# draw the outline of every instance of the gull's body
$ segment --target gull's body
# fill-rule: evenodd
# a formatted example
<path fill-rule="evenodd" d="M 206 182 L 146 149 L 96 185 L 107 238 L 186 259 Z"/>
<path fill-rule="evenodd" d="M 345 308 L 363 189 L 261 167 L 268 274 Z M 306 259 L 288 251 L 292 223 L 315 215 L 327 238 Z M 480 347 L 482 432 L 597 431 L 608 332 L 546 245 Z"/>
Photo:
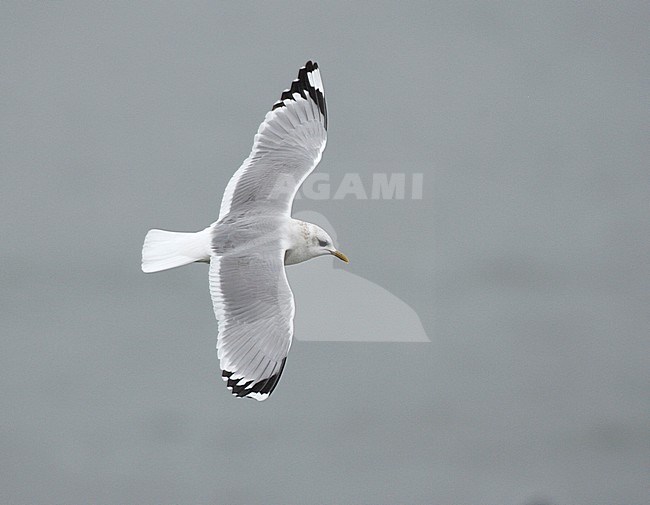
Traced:
<path fill-rule="evenodd" d="M 217 347 L 223 378 L 235 396 L 265 400 L 274 389 L 282 372 L 293 335 L 294 301 L 283 266 L 302 262 L 321 255 L 333 255 L 347 262 L 347 258 L 335 248 L 329 235 L 316 225 L 291 218 L 292 202 L 298 188 L 319 162 L 326 143 L 327 114 L 320 72 L 316 63 L 308 62 L 299 72 L 298 77 L 266 116 L 255 137 L 251 153 L 228 183 L 222 201 L 218 220 L 200 232 L 186 233 L 151 230 L 145 239 L 142 255 L 143 272 L 155 272 L 195 262 L 210 263 L 210 290 L 215 314 L 219 324 Z"/>

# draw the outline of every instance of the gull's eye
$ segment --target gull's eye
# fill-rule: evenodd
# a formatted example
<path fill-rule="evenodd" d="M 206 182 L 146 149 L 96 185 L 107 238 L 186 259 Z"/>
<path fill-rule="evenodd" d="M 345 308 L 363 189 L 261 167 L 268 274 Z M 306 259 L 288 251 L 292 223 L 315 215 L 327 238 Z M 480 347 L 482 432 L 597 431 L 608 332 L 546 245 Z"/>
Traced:
<path fill-rule="evenodd" d="M 324 247 L 327 245 L 327 241 L 319 239 L 318 242 L 319 246 Z"/>

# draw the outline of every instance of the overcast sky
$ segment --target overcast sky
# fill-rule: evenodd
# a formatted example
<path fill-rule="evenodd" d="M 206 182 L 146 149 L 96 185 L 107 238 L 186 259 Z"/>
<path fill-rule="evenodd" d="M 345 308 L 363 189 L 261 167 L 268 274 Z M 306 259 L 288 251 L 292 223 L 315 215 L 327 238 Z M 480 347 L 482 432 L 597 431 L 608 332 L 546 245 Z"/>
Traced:
<path fill-rule="evenodd" d="M 40 504 L 283 503 L 578 505 L 646 504 L 650 441 L 649 357 L 650 195 L 648 126 L 650 9 L 648 2 L 5 2 L 0 3 L 0 278 L 2 351 L 0 355 L 0 502 Z M 301 198 L 293 209 L 323 215 L 351 264 L 334 266 L 325 257 L 292 267 L 297 308 L 296 337 L 280 384 L 268 402 L 233 399 L 221 380 L 215 348 L 217 328 L 209 298 L 206 265 L 194 265 L 150 276 L 140 273 L 141 243 L 148 228 L 199 230 L 216 219 L 223 188 L 250 149 L 259 122 L 309 58 L 320 63 L 330 113 L 328 145 L 317 173 L 326 174 L 332 198 Z M 422 199 L 333 199 L 345 174 L 356 174 L 370 196 L 376 174 L 403 174 L 407 185 L 422 173 Z M 335 304 L 337 285 L 346 304 Z"/>

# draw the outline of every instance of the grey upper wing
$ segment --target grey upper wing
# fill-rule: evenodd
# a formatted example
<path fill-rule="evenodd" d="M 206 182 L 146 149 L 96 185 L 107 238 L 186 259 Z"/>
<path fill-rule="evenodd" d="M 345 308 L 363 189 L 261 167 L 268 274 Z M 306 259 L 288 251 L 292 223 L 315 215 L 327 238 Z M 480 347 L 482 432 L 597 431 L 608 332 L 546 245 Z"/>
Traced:
<path fill-rule="evenodd" d="M 265 253 L 250 251 L 238 254 L 211 257 L 209 280 L 213 306 L 219 325 L 219 331 L 217 347 L 223 377 L 234 396 L 265 400 L 276 386 L 284 367 L 293 334 L 294 300 L 284 271 L 284 252 L 279 249 Z"/>
<path fill-rule="evenodd" d="M 310 61 L 299 71 L 298 78 L 292 82 L 291 88 L 283 92 L 281 98 L 266 115 L 255 136 L 252 151 L 230 180 L 223 195 L 219 217 L 220 222 L 230 213 L 279 213 L 290 214 L 294 196 L 304 180 L 319 162 L 326 144 L 327 112 L 322 82 L 317 64 Z"/>

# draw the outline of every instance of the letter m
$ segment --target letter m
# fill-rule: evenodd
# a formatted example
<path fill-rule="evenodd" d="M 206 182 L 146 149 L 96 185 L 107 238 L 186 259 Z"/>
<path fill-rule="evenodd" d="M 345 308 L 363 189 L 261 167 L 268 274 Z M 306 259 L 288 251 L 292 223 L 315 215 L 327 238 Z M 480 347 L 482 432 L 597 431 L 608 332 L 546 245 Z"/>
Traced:
<path fill-rule="evenodd" d="M 375 173 L 372 180 L 371 199 L 382 199 L 386 200 L 395 199 L 401 200 L 404 199 L 405 193 L 405 185 L 406 179 L 404 173 L 397 173 L 391 174 L 379 173 Z"/>

